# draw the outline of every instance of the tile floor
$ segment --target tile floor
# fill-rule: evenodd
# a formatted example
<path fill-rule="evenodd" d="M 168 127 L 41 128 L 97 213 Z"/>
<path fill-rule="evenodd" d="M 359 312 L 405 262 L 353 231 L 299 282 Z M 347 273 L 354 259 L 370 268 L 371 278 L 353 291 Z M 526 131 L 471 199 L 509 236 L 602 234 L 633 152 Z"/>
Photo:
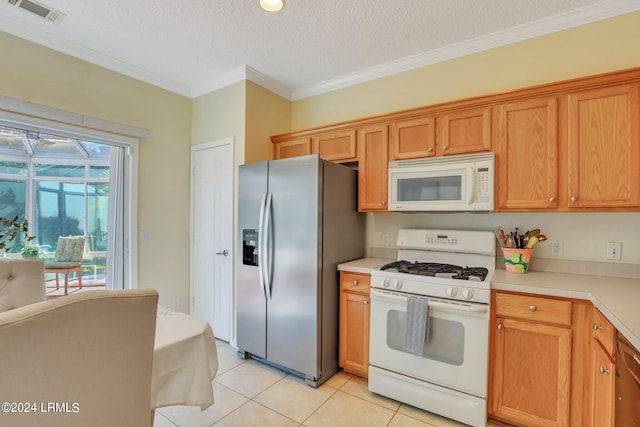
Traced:
<path fill-rule="evenodd" d="M 404 404 L 369 392 L 366 383 L 341 373 L 335 375 L 318 388 L 306 386 L 303 379 L 253 360 L 241 360 L 236 354 L 236 349 L 224 342 L 217 341 L 219 365 L 218 372 L 213 382 L 215 404 L 202 412 L 198 407 L 176 406 L 161 408 L 156 411 L 154 427 L 257 426 L 264 427 L 273 426 L 338 427 L 342 426 L 355 427 L 360 426 L 373 427 L 378 426 L 401 427 L 451 427 L 464 425 Z"/>

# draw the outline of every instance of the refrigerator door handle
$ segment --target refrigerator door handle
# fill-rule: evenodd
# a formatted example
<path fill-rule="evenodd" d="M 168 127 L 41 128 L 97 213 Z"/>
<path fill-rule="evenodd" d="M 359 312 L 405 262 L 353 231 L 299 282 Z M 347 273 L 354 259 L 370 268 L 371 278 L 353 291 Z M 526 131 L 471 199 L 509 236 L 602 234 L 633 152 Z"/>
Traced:
<path fill-rule="evenodd" d="M 267 193 L 263 193 L 260 203 L 259 221 L 258 230 L 258 240 L 257 244 L 258 250 L 258 265 L 259 283 L 261 288 L 263 292 L 264 297 L 267 298 L 266 290 L 264 273 L 263 250 L 263 241 L 265 237 L 264 230 L 264 219 L 266 203 Z"/>
<path fill-rule="evenodd" d="M 271 301 L 271 279 L 269 261 L 269 245 L 270 233 L 269 229 L 272 203 L 272 193 L 267 193 L 266 198 L 266 202 L 264 216 L 264 230 L 262 244 L 263 242 L 263 251 L 262 249 L 264 282 L 266 293 L 266 298 Z"/>

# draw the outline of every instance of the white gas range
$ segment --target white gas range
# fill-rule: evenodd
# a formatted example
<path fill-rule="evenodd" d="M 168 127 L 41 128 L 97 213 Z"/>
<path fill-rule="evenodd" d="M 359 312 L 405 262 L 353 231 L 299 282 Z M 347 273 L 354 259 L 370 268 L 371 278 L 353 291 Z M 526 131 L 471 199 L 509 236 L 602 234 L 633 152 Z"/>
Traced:
<path fill-rule="evenodd" d="M 405 229 L 398 232 L 398 260 L 374 270 L 371 275 L 371 311 L 369 389 L 374 392 L 473 426 L 484 426 L 486 422 L 490 285 L 495 266 L 496 246 L 493 232 L 476 231 Z"/>

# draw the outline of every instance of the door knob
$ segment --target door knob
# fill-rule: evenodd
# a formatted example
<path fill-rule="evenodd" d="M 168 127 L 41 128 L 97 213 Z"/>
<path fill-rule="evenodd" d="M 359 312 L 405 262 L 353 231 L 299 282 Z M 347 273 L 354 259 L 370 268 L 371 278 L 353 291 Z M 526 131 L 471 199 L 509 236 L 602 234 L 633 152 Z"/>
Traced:
<path fill-rule="evenodd" d="M 226 257 L 229 253 L 228 250 L 224 249 L 226 250 L 224 250 L 220 252 L 216 252 L 216 255 L 222 255 Z"/>

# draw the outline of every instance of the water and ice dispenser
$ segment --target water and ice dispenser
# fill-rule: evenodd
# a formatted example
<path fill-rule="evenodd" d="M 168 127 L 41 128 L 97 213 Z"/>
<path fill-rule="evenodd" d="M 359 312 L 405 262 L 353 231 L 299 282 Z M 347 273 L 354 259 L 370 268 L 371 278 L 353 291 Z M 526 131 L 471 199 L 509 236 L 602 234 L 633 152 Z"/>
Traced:
<path fill-rule="evenodd" d="M 243 239 L 243 254 L 242 263 L 245 265 L 258 266 L 258 250 L 257 246 L 258 238 L 258 229 L 243 229 L 242 233 Z"/>

